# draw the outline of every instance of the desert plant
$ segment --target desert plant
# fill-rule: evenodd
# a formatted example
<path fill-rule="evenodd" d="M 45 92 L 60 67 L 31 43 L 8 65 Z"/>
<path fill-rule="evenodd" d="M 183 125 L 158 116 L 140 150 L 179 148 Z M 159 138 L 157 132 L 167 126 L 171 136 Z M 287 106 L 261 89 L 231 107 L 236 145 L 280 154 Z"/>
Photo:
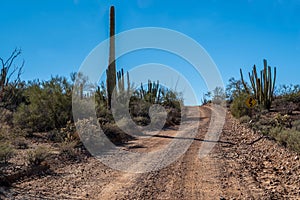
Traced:
<path fill-rule="evenodd" d="M 300 153 L 300 131 L 292 129 L 285 129 L 281 127 L 275 127 L 270 130 L 270 135 L 276 139 L 280 144 L 293 150 L 299 153 Z"/>
<path fill-rule="evenodd" d="M 148 84 L 146 88 L 144 88 L 142 83 L 139 91 L 140 97 L 141 99 L 152 104 L 156 103 L 160 103 L 162 99 L 161 95 L 163 94 L 158 80 L 155 84 L 155 82 L 151 82 L 151 80 L 148 80 Z"/>
<path fill-rule="evenodd" d="M 216 104 L 220 105 L 224 103 L 226 98 L 226 95 L 223 88 L 221 87 L 216 87 L 212 92 L 212 102 Z"/>
<path fill-rule="evenodd" d="M 114 6 L 111 6 L 110 9 L 110 31 L 109 54 L 109 65 L 107 71 L 106 69 L 107 81 L 107 106 L 110 111 L 111 108 L 111 103 L 113 92 L 116 86 L 116 72 L 115 53 L 115 10 Z"/>
<path fill-rule="evenodd" d="M 0 141 L 0 162 L 4 162 L 5 164 L 7 163 L 9 158 L 10 158 L 14 155 L 14 151 L 12 147 L 6 142 Z"/>
<path fill-rule="evenodd" d="M 267 60 L 264 59 L 264 68 L 260 73 L 260 77 L 258 77 L 256 67 L 254 64 L 253 69 L 251 74 L 249 71 L 249 80 L 250 78 L 252 92 L 251 92 L 246 83 L 243 77 L 242 69 L 240 69 L 240 73 L 242 82 L 248 94 L 250 94 L 253 92 L 254 97 L 257 99 L 258 103 L 264 106 L 264 108 L 269 110 L 271 107 L 272 102 L 274 97 L 274 93 L 276 77 L 276 66 L 274 69 L 274 75 L 272 79 L 272 74 L 271 67 L 267 65 Z"/>
<path fill-rule="evenodd" d="M 279 114 L 281 113 L 277 113 L 275 117 L 271 120 L 274 122 L 273 125 L 274 126 L 288 128 L 292 128 L 292 120 L 290 116 L 286 114 L 285 115 Z"/>
<path fill-rule="evenodd" d="M 45 81 L 41 82 L 37 80 L 38 81 L 29 82 L 27 88 L 24 93 L 26 96 L 26 102 L 22 103 L 18 108 L 16 113 L 14 113 L 14 124 L 21 128 L 28 128 L 33 130 L 31 131 L 46 131 L 51 130 L 55 128 L 60 128 L 65 126 L 68 121 L 72 120 L 72 87 L 65 77 L 52 77 L 49 81 Z"/>
<path fill-rule="evenodd" d="M 74 141 L 72 142 L 65 142 L 61 143 L 60 148 L 60 155 L 61 155 L 65 158 L 70 159 L 74 159 L 78 157 L 78 153 L 77 153 L 75 148 L 77 144 L 78 143 Z"/>
<path fill-rule="evenodd" d="M 18 105 L 22 102 L 22 95 L 24 84 L 21 80 L 20 78 L 24 64 L 24 60 L 21 65 L 22 66 L 19 66 L 15 65 L 15 61 L 17 57 L 21 54 L 21 50 L 17 49 L 15 49 L 7 60 L 5 62 L 1 57 L 0 60 L 1 67 L 0 72 L 0 119 L 4 116 L 2 112 L 6 109 L 13 110 L 15 110 Z"/>
<path fill-rule="evenodd" d="M 45 147 L 38 147 L 34 150 L 32 150 L 27 153 L 27 156 L 28 164 L 32 166 L 36 166 L 41 165 L 42 162 L 44 161 L 50 156 L 49 149 L 48 149 Z"/>
<path fill-rule="evenodd" d="M 245 103 L 248 97 L 248 94 L 244 93 L 242 93 L 234 99 L 231 105 L 230 110 L 231 112 L 234 117 L 239 118 L 243 116 L 248 115 L 248 117 L 251 113 L 251 111 L 250 109 L 246 107 Z"/>
<path fill-rule="evenodd" d="M 300 120 L 297 120 L 292 122 L 292 126 L 294 130 L 300 131 Z"/>
<path fill-rule="evenodd" d="M 232 78 L 229 79 L 229 82 L 226 87 L 226 97 L 230 104 L 231 102 L 232 104 L 232 101 L 242 93 L 245 93 L 246 91 L 243 84 L 241 80 L 234 80 L 236 79 L 232 77 Z M 247 84 L 247 89 L 249 87 Z M 246 84 L 248 83 L 244 83 Z"/>
<path fill-rule="evenodd" d="M 202 105 L 207 105 L 205 104 L 211 103 L 211 92 L 208 92 L 204 94 L 203 95 L 201 102 Z"/>
<path fill-rule="evenodd" d="M 246 116 L 243 116 L 239 119 L 240 123 L 249 123 L 251 119 L 249 116 L 245 115 Z"/>

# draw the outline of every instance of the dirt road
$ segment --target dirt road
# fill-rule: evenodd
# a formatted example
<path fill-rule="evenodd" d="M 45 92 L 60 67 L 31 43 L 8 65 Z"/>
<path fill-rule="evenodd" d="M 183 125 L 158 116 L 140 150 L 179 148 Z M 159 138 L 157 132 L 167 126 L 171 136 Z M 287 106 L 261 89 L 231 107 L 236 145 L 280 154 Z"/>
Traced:
<path fill-rule="evenodd" d="M 159 170 L 145 173 L 128 173 L 112 169 L 100 162 L 95 158 L 88 158 L 82 163 L 76 163 L 61 167 L 53 168 L 54 174 L 27 180 L 17 183 L 6 194 L 7 199 L 97 199 L 101 200 L 122 199 L 195 199 L 300 199 L 300 161 L 296 154 L 279 146 L 272 141 L 264 139 L 250 145 L 248 143 L 260 136 L 255 134 L 227 115 L 225 125 L 220 139 L 216 141 L 209 140 L 205 137 L 210 121 L 212 110 L 210 106 L 189 108 L 200 110 L 200 115 L 194 116 L 189 120 L 195 120 L 200 122 L 195 138 L 177 136 L 177 130 L 167 129 L 152 137 L 142 137 L 121 148 L 127 151 L 138 152 L 154 152 L 164 147 L 174 140 L 187 140 L 192 142 L 188 149 L 181 157 L 171 164 Z M 203 158 L 199 159 L 199 151 L 202 146 L 209 143 L 217 143 L 209 155 Z"/>
<path fill-rule="evenodd" d="M 192 116 L 193 120 L 200 120 L 200 127 L 196 129 L 197 133 L 195 138 L 184 138 L 172 137 L 176 134 L 176 130 L 168 130 L 160 132 L 159 135 L 145 140 L 141 139 L 136 141 L 134 145 L 143 146 L 142 150 L 138 149 L 136 151 L 152 151 L 158 148 L 162 148 L 173 140 L 180 139 L 187 139 L 192 140 L 192 143 L 188 150 L 174 163 L 158 171 L 140 174 L 130 173 L 123 173 L 112 182 L 104 187 L 97 197 L 99 199 L 208 199 L 221 196 L 219 176 L 219 168 L 217 160 L 212 155 L 201 160 L 199 158 L 199 149 L 204 138 L 209 121 L 210 112 L 210 108 L 202 108 L 199 116 Z M 191 109 L 200 109 L 195 107 Z"/>

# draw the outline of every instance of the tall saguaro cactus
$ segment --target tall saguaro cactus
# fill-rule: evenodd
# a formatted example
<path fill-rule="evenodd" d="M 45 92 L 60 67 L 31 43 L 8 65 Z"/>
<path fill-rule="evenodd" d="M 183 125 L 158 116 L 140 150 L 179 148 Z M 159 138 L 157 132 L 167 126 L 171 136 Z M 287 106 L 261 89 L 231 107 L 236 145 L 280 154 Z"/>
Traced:
<path fill-rule="evenodd" d="M 264 106 L 264 108 L 269 109 L 271 108 L 271 104 L 272 104 L 275 86 L 276 78 L 276 67 L 274 67 L 274 75 L 272 78 L 272 72 L 271 67 L 267 65 L 267 60 L 264 59 L 264 68 L 260 73 L 260 77 L 259 79 L 257 72 L 255 64 L 253 67 L 252 73 L 249 72 L 249 77 L 254 97 L 257 99 L 258 103 Z M 241 79 L 246 91 L 250 94 L 250 91 L 243 77 L 242 69 L 240 69 Z"/>
<path fill-rule="evenodd" d="M 111 108 L 111 101 L 114 89 L 116 86 L 116 72 L 115 53 L 115 11 L 114 6 L 111 6 L 110 9 L 110 37 L 109 56 L 109 63 L 107 71 L 106 69 L 107 79 L 107 106 L 110 111 Z"/>

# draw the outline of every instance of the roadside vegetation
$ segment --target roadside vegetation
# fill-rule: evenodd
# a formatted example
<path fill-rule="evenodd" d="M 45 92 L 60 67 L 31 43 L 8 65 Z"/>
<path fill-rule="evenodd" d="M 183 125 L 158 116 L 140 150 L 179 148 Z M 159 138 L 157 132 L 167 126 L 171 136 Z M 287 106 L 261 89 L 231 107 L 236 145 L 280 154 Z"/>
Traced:
<path fill-rule="evenodd" d="M 76 130 L 75 123 L 82 127 L 91 122 L 88 117 L 75 122 L 72 116 L 72 96 L 73 92 L 76 88 L 75 79 L 80 80 L 79 96 L 82 101 L 95 100 L 98 121 L 107 137 L 116 145 L 121 145 L 136 137 L 127 134 L 118 127 L 113 116 L 108 95 L 107 86 L 103 83 L 96 87 L 93 93 L 84 93 L 84 88 L 90 87 L 88 80 L 83 80 L 83 75 L 79 74 L 71 74 L 70 78 L 57 76 L 53 77 L 47 81 L 43 81 L 37 80 L 25 82 L 20 79 L 21 71 L 23 67 L 9 68 L 20 55 L 20 50 L 15 50 L 7 61 L 2 61 L 2 67 L 0 85 L 0 110 L 1 114 L 0 133 L 0 171 L 1 169 L 0 182 L 1 185 L 9 185 L 27 175 L 38 169 L 42 170 L 42 174 L 47 173 L 51 173 L 50 165 L 57 165 L 57 161 L 65 164 L 69 162 L 79 162 L 89 154 L 80 140 L 80 136 Z M 167 112 L 167 118 L 164 127 L 173 126 L 180 123 L 181 119 L 181 108 L 183 101 L 180 93 L 168 89 L 160 85 L 158 81 L 154 82 L 149 80 L 148 84 L 135 87 L 130 84 L 129 76 L 128 72 L 127 85 L 124 79 L 124 73 L 122 68 L 115 78 L 118 97 L 124 97 L 125 94 L 130 93 L 129 110 L 131 117 L 136 124 L 142 126 L 149 125 L 153 119 L 150 117 L 149 110 L 152 105 L 158 104 L 164 107 Z M 126 124 L 126 119 L 121 116 L 117 119 Z M 15 79 L 8 79 L 11 77 L 15 77 Z M 6 63 L 10 63 L 7 67 Z"/>
<path fill-rule="evenodd" d="M 276 68 L 271 69 L 271 67 L 267 65 L 267 61 L 265 59 L 262 71 L 258 73 L 255 64 L 251 73 L 250 71 L 249 74 L 250 85 L 245 79 L 241 69 L 241 79 L 237 80 L 231 78 L 226 89 L 228 105 L 233 116 L 239 119 L 241 123 L 245 124 L 256 132 L 260 133 L 270 139 L 274 139 L 282 145 L 296 152 L 300 153 L 300 129 L 299 125 L 300 121 L 300 85 L 280 85 L 275 88 L 276 80 Z M 246 102 L 249 97 L 253 98 L 257 101 L 257 105 L 252 108 L 246 107 Z"/>

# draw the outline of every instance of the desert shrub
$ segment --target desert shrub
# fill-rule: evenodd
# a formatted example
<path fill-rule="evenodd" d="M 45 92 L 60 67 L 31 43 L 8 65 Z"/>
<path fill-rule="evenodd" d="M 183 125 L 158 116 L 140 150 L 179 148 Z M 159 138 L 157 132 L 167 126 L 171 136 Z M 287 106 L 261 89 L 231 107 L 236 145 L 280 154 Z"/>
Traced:
<path fill-rule="evenodd" d="M 59 143 L 63 142 L 65 137 L 66 137 L 66 134 L 60 132 L 62 131 L 55 129 L 54 130 L 48 131 L 47 134 L 47 139 L 53 142 L 57 142 Z"/>
<path fill-rule="evenodd" d="M 226 95 L 226 94 L 223 88 L 221 87 L 217 87 L 213 90 L 212 95 L 213 93 L 212 98 L 212 102 L 215 104 L 220 105 L 225 103 Z"/>
<path fill-rule="evenodd" d="M 283 115 L 279 113 L 272 119 L 273 125 L 273 126 L 277 126 L 282 127 L 291 128 L 292 126 L 292 120 L 290 116 L 286 114 L 284 115 Z"/>
<path fill-rule="evenodd" d="M 3 108 L 0 107 L 0 115 L 1 113 L 0 120 L 0 124 L 1 124 L 0 126 L 5 124 L 10 125 L 12 125 L 13 119 L 13 114 L 10 110 Z"/>
<path fill-rule="evenodd" d="M 62 128 L 58 130 L 59 129 L 54 129 L 48 132 L 47 134 L 47 138 L 51 141 L 60 143 L 65 142 L 76 142 L 77 144 L 80 142 L 80 138 L 76 131 L 76 128 L 73 122 L 69 121 L 68 121 L 65 127 Z"/>
<path fill-rule="evenodd" d="M 240 123 L 249 123 L 251 119 L 249 116 L 243 116 L 239 119 Z"/>
<path fill-rule="evenodd" d="M 8 158 L 9 159 L 14 155 L 14 151 L 12 147 L 6 142 L 0 141 L 0 162 L 8 163 L 6 162 L 8 162 Z"/>
<path fill-rule="evenodd" d="M 9 138 L 9 129 L 6 127 L 0 127 L 0 141 L 7 141 Z"/>
<path fill-rule="evenodd" d="M 300 120 L 295 120 L 297 121 L 293 121 L 292 124 L 293 129 L 298 130 L 296 131 L 300 131 Z"/>
<path fill-rule="evenodd" d="M 70 159 L 72 160 L 77 158 L 78 156 L 78 154 L 75 148 L 77 144 L 77 142 L 73 142 L 75 141 L 71 142 L 65 142 L 61 143 L 60 148 L 60 155 L 64 157 L 65 158 Z"/>
<path fill-rule="evenodd" d="M 287 140 L 287 144 L 289 148 L 299 153 L 300 153 L 300 131 L 292 130 L 287 132 L 289 133 L 289 136 Z"/>
<path fill-rule="evenodd" d="M 251 110 L 250 109 L 246 107 L 245 103 L 248 97 L 248 94 L 244 93 L 242 93 L 234 99 L 231 105 L 230 110 L 233 116 L 237 118 L 241 118 L 243 116 L 249 115 L 251 114 Z"/>
<path fill-rule="evenodd" d="M 55 128 L 60 128 L 65 126 L 67 122 L 72 119 L 72 87 L 66 78 L 60 77 L 52 77 L 51 80 L 42 82 L 37 81 L 29 82 L 24 94 L 26 97 L 26 102 L 21 104 L 14 115 L 14 124 L 22 128 L 29 128 L 33 131 L 46 131 L 51 130 Z"/>
<path fill-rule="evenodd" d="M 161 106 L 162 104 L 166 109 L 169 108 L 173 108 L 179 110 L 180 110 L 183 104 L 183 100 L 182 93 L 171 90 L 167 90 L 167 88 L 163 93 Z"/>
<path fill-rule="evenodd" d="M 60 130 L 61 134 L 65 136 L 64 139 L 65 142 L 77 142 L 77 144 L 80 140 L 80 138 L 77 132 L 76 131 L 76 127 L 74 123 L 70 121 L 68 121 L 65 127 L 61 128 Z"/>
<path fill-rule="evenodd" d="M 235 80 L 233 77 L 229 79 L 229 82 L 226 87 L 226 97 L 229 102 L 232 103 L 232 101 L 242 93 L 246 91 L 245 90 L 243 84 L 241 80 Z"/>
<path fill-rule="evenodd" d="M 149 115 L 149 109 L 152 104 L 148 102 L 141 99 L 135 98 L 137 97 L 132 97 L 130 100 L 129 106 L 131 117 L 134 118 L 139 117 L 150 118 Z"/>
<path fill-rule="evenodd" d="M 151 123 L 149 122 L 151 122 L 149 118 L 147 117 L 137 116 L 139 117 L 134 117 L 133 120 L 136 124 L 141 126 L 145 126 L 149 124 Z"/>
<path fill-rule="evenodd" d="M 36 166 L 41 164 L 44 161 L 50 156 L 49 149 L 48 149 L 45 147 L 39 147 L 34 150 L 28 152 L 27 156 L 28 164 L 32 166 Z"/>
<path fill-rule="evenodd" d="M 167 113 L 166 126 L 171 125 L 179 125 L 181 122 L 181 109 L 173 108 L 169 108 L 165 110 L 167 111 Z"/>
<path fill-rule="evenodd" d="M 183 106 L 183 103 L 179 94 L 173 91 L 166 90 L 166 91 L 162 93 L 161 102 L 158 104 L 165 108 L 165 110 L 167 113 L 166 124 L 164 125 L 169 126 L 176 124 L 180 124 L 181 120 L 181 110 Z M 151 122 L 151 118 L 150 119 L 149 110 L 150 108 L 153 104 L 149 102 L 142 99 L 140 99 L 136 97 L 132 97 L 130 102 L 129 104 L 129 108 L 131 117 L 136 124 L 143 126 L 149 125 Z M 153 120 L 154 120 L 153 124 L 156 124 L 155 119 L 152 119 Z"/>
<path fill-rule="evenodd" d="M 102 124 L 107 123 L 112 123 L 114 121 L 113 116 L 110 110 L 108 110 L 105 104 L 101 103 L 102 104 L 96 104 L 96 112 L 97 118 L 98 118 L 100 123 Z"/>
<path fill-rule="evenodd" d="M 209 103 L 211 103 L 211 94 L 212 96 L 211 92 L 206 92 L 208 93 L 204 93 L 201 101 L 201 105 L 205 105 Z"/>
<path fill-rule="evenodd" d="M 275 127 L 270 130 L 270 136 L 271 136 L 277 140 L 280 144 L 293 150 L 299 153 L 300 153 L 300 131 L 293 129 L 285 129 L 281 127 Z"/>

